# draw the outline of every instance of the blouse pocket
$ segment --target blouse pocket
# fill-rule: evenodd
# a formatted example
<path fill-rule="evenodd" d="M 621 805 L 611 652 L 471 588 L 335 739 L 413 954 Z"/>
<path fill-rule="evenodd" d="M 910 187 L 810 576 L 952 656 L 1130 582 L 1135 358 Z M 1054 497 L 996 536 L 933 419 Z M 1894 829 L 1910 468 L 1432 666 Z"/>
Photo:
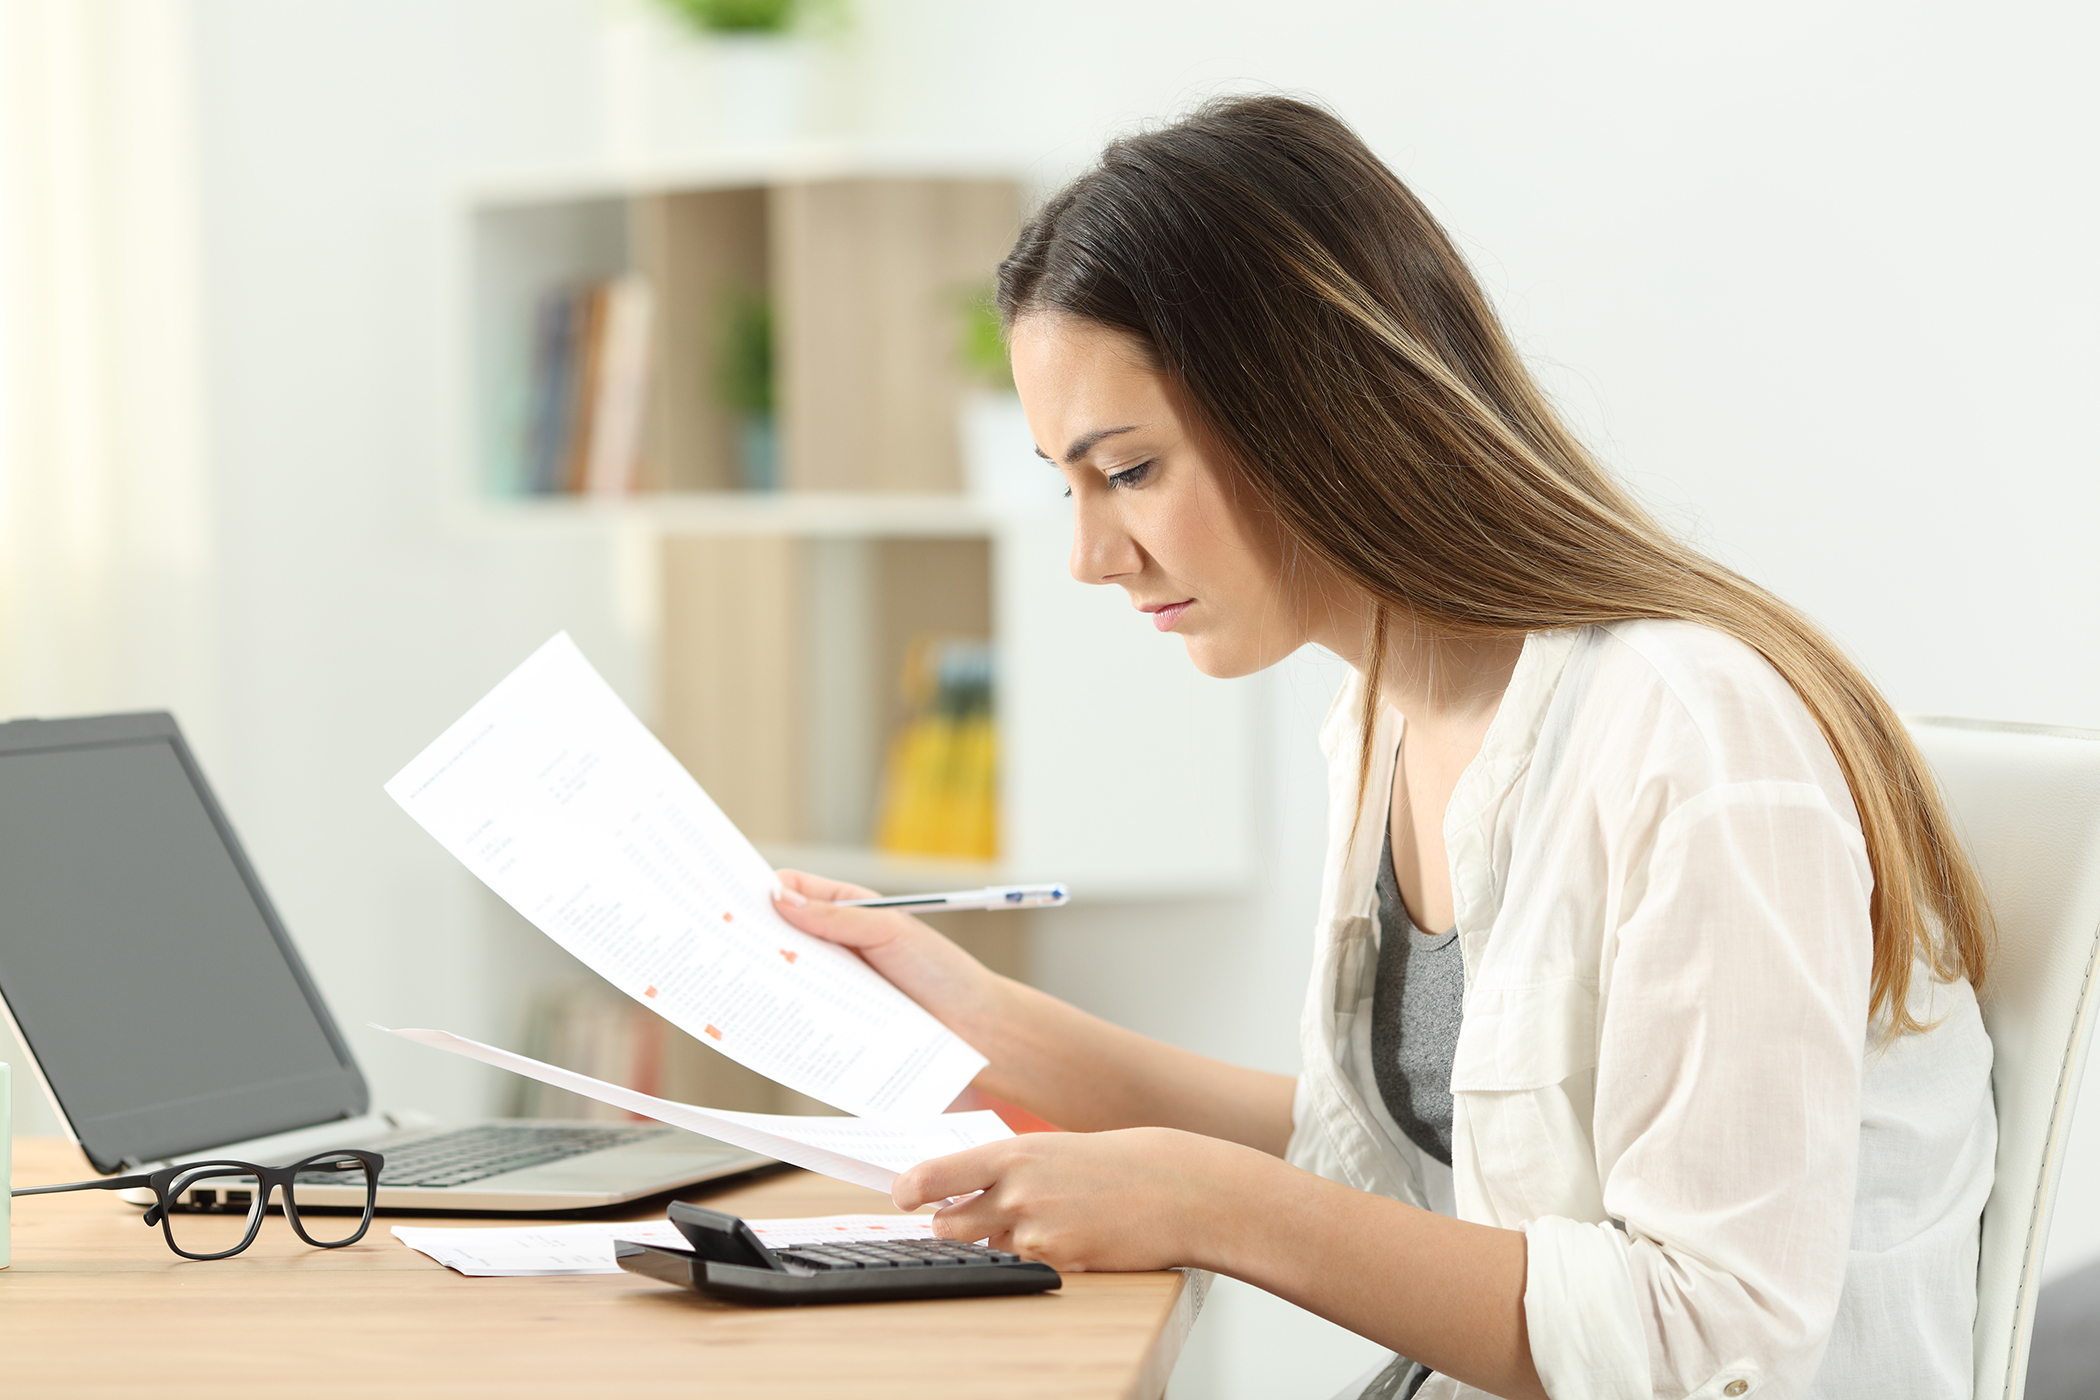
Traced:
<path fill-rule="evenodd" d="M 1373 992 L 1377 952 L 1377 943 L 1373 921 L 1369 917 L 1358 915 L 1339 918 L 1333 924 L 1333 952 L 1335 971 L 1332 985 L 1330 1010 L 1339 1020 L 1361 1010 L 1364 1001 Z"/>
<path fill-rule="evenodd" d="M 1568 977 L 1516 986 L 1479 985 L 1468 989 L 1454 1062 L 1453 1092 L 1506 1092 L 1535 1090 L 1559 1084 L 1597 1066 L 1596 1021 L 1598 1000 L 1595 986 L 1584 978 Z"/>

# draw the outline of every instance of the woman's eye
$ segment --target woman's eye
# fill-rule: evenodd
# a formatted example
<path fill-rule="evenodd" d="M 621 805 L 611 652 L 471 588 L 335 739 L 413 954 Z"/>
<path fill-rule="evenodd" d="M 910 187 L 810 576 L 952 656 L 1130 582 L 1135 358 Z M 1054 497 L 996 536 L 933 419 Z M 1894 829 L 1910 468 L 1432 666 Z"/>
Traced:
<path fill-rule="evenodd" d="M 1111 489 L 1135 487 L 1142 484 L 1155 464 L 1151 461 L 1146 461 L 1119 472 L 1108 475 L 1106 479 Z"/>

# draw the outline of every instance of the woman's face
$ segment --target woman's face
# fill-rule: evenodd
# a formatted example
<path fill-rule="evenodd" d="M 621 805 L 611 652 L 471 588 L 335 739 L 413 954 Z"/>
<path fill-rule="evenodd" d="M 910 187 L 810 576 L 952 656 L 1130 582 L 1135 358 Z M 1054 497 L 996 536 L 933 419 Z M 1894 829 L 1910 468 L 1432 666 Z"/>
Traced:
<path fill-rule="evenodd" d="M 1010 344 L 1014 376 L 1038 450 L 1064 474 L 1075 511 L 1071 574 L 1082 583 L 1120 585 L 1154 628 L 1180 635 L 1195 666 L 1212 677 L 1236 677 L 1264 669 L 1313 639 L 1314 591 L 1304 567 L 1286 572 L 1286 542 L 1276 523 L 1204 444 L 1170 380 L 1151 368 L 1128 337 L 1092 322 L 1036 314 L 1016 323 Z"/>

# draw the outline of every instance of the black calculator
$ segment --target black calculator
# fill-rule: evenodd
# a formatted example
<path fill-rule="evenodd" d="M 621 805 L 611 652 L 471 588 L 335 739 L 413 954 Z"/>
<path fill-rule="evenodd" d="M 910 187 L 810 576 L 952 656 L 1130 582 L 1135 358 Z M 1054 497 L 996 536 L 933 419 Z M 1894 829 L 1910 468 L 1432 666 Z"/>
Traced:
<path fill-rule="evenodd" d="M 1061 1287 L 1061 1276 L 1050 1266 L 988 1247 L 945 1240 L 887 1240 L 867 1242 L 829 1242 L 771 1249 L 739 1217 L 676 1201 L 669 1206 L 669 1218 L 692 1247 L 688 1250 L 617 1240 L 615 1256 L 622 1269 L 721 1298 L 748 1303 L 787 1305 L 1037 1293 Z"/>

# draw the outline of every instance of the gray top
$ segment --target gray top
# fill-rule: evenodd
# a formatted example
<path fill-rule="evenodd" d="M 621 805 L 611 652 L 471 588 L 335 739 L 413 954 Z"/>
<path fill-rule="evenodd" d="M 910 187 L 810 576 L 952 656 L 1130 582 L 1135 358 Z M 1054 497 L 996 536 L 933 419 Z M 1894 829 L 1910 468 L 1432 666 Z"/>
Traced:
<path fill-rule="evenodd" d="M 1414 926 L 1398 890 L 1388 825 L 1377 882 L 1380 941 L 1372 1014 L 1371 1043 L 1374 1074 L 1382 1099 L 1395 1122 L 1418 1148 L 1444 1165 L 1450 1165 L 1453 1116 L 1451 1080 L 1462 1015 L 1464 976 L 1456 929 L 1430 936 Z"/>

